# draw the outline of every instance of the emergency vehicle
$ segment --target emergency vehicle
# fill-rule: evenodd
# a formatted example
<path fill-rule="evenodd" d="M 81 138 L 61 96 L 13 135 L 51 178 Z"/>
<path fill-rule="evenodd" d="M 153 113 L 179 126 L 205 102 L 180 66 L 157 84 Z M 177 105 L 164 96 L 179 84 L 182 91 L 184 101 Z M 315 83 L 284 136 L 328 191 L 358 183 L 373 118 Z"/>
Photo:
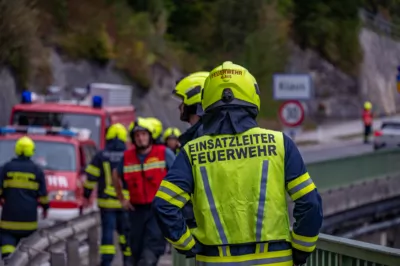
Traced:
<path fill-rule="evenodd" d="M 135 107 L 131 104 L 132 92 L 132 88 L 129 86 L 98 83 L 92 83 L 87 89 L 76 88 L 77 93 L 81 98 L 77 100 L 70 100 L 66 101 L 57 96 L 54 87 L 50 87 L 53 95 L 41 96 L 28 91 L 22 92 L 21 103 L 13 106 L 9 125 L 36 126 L 49 127 L 53 126 L 58 127 L 62 127 L 85 128 L 91 130 L 91 138 L 100 148 L 104 148 L 105 144 L 105 136 L 107 129 L 111 124 L 120 123 L 128 128 L 131 122 L 135 120 Z"/>
<path fill-rule="evenodd" d="M 83 183 L 86 177 L 84 170 L 86 165 L 91 161 L 92 157 L 96 154 L 97 150 L 95 142 L 89 138 L 89 134 L 88 130 L 81 130 L 56 128 L 24 127 L 19 126 L 15 127 L 9 126 L 0 128 L 0 165 L 2 165 L 15 156 L 14 147 L 17 140 L 24 135 L 28 135 L 35 143 L 35 154 L 31 159 L 43 168 L 46 177 L 48 194 L 50 202 L 50 208 L 48 214 L 48 219 L 53 220 L 68 220 L 79 215 L 82 208 L 83 200 Z M 92 204 L 93 208 L 88 208 L 84 211 L 91 211 L 95 208 L 94 200 L 95 195 L 93 195 Z"/>

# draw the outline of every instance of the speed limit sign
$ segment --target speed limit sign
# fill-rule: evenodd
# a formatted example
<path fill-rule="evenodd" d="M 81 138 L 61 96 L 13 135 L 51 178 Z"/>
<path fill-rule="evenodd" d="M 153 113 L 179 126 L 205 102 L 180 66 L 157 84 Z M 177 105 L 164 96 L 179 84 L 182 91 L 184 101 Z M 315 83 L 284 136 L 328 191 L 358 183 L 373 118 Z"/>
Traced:
<path fill-rule="evenodd" d="M 304 120 L 304 109 L 302 105 L 299 101 L 291 100 L 293 101 L 287 101 L 282 104 L 279 109 L 279 117 L 281 121 L 285 126 L 290 127 L 296 127 L 300 125 L 301 125 Z"/>

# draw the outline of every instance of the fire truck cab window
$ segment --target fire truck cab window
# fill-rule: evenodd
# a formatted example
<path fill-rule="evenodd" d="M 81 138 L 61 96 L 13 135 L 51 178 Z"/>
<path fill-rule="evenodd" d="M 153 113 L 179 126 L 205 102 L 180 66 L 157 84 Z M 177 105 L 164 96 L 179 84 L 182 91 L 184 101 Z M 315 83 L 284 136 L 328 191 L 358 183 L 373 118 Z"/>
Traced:
<path fill-rule="evenodd" d="M 97 145 L 100 145 L 101 127 L 101 116 L 83 114 L 73 113 L 42 112 L 28 111 L 30 112 L 20 111 L 16 111 L 13 116 L 13 125 L 32 126 L 49 126 L 71 128 L 83 128 L 91 130 L 91 139 L 96 142 Z"/>
<path fill-rule="evenodd" d="M 83 145 L 82 149 L 85 159 L 85 161 L 86 165 L 90 163 L 92 159 L 95 154 L 94 152 L 93 154 L 93 150 L 90 147 L 92 146 L 88 145 Z"/>
<path fill-rule="evenodd" d="M 72 144 L 50 141 L 39 141 L 35 140 L 35 154 L 32 158 L 32 160 L 45 169 L 43 170 L 64 171 L 76 171 L 76 157 L 75 148 Z M 1 165 L 5 163 L 14 157 L 14 149 L 16 140 L 0 140 L 0 163 Z"/>

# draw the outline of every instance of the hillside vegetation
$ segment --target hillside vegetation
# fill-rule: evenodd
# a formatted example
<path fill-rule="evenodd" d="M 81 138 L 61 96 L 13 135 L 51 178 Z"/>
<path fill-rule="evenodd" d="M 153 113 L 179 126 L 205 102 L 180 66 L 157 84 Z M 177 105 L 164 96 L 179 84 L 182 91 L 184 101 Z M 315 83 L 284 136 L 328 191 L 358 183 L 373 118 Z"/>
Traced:
<path fill-rule="evenodd" d="M 275 116 L 275 103 L 269 98 L 272 73 L 283 70 L 286 63 L 288 38 L 291 38 L 303 48 L 313 48 L 331 62 L 349 73 L 355 73 L 361 56 L 358 40 L 358 32 L 360 25 L 358 10 L 363 5 L 373 8 L 378 5 L 374 1 L 348 0 L 195 0 L 6 0 L 0 0 L 0 65 L 8 65 L 13 70 L 20 88 L 25 87 L 29 81 L 44 86 L 51 83 L 51 70 L 48 64 L 49 47 L 54 47 L 70 59 L 84 59 L 103 64 L 113 60 L 118 68 L 124 71 L 134 80 L 144 88 L 149 87 L 151 77 L 150 66 L 157 62 L 167 67 L 176 66 L 187 72 L 212 68 L 224 60 L 231 60 L 244 65 L 256 76 L 264 95 L 262 115 L 267 116 Z M 394 1 L 388 1 L 386 8 L 396 11 Z"/>

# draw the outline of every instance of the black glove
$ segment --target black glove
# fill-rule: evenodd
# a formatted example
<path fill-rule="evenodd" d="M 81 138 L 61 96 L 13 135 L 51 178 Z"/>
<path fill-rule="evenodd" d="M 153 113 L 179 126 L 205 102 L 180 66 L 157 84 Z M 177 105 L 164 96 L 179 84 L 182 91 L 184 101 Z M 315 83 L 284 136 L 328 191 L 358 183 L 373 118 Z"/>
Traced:
<path fill-rule="evenodd" d="M 292 253 L 293 261 L 294 265 L 299 266 L 305 264 L 306 264 L 307 260 L 311 253 L 307 252 L 305 252 L 298 250 L 294 248 L 292 248 Z"/>

